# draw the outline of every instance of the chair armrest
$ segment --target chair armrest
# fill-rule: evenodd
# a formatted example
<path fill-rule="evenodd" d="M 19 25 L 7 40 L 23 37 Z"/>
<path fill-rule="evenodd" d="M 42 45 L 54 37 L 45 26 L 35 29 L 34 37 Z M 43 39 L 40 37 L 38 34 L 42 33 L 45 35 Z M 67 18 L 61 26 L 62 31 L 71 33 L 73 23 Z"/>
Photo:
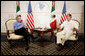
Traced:
<path fill-rule="evenodd" d="M 10 37 L 9 32 L 9 30 L 7 30 L 7 36 Z"/>
<path fill-rule="evenodd" d="M 7 30 L 7 36 L 10 37 L 10 35 L 8 34 L 15 33 L 10 30 Z M 11 32 L 10 33 L 10 31 L 11 31 Z"/>
<path fill-rule="evenodd" d="M 76 33 L 76 37 L 74 38 L 77 38 L 79 31 L 77 29 Z"/>
<path fill-rule="evenodd" d="M 77 36 L 74 38 L 77 38 L 78 34 L 78 30 L 75 31 L 77 32 L 72 34 Z"/>

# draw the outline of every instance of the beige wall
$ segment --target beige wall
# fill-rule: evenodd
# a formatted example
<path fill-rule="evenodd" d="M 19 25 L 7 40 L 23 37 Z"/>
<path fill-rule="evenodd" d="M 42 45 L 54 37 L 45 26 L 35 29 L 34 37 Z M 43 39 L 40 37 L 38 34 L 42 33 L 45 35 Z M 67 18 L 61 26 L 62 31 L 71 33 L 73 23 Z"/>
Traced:
<path fill-rule="evenodd" d="M 63 7 L 64 1 L 58 1 L 54 2 L 56 3 L 56 8 L 54 12 L 52 13 L 50 13 L 51 9 L 51 3 L 53 2 L 49 1 L 33 1 L 31 2 L 33 14 L 34 16 L 35 26 L 38 27 L 50 27 L 50 25 L 49 25 L 51 21 L 52 18 L 51 17 L 50 18 L 51 14 L 55 14 L 57 19 L 58 24 L 59 22 L 59 20 L 62 14 L 60 13 L 62 13 L 62 9 Z M 80 31 L 78 32 L 83 33 L 84 33 L 84 1 L 66 1 L 66 5 L 67 13 L 71 13 L 72 15 L 72 19 L 75 19 L 79 21 L 81 25 L 80 26 Z M 16 15 L 16 1 L 1 1 L 1 32 L 6 32 L 5 22 L 9 19 L 15 19 Z M 27 13 L 27 10 L 29 1 L 20 1 L 20 9 L 21 9 L 20 13 L 22 16 L 22 18 L 25 24 L 26 20 L 27 16 L 26 17 Z M 39 8 L 39 3 L 43 4 L 44 6 L 44 7 L 41 11 Z"/>

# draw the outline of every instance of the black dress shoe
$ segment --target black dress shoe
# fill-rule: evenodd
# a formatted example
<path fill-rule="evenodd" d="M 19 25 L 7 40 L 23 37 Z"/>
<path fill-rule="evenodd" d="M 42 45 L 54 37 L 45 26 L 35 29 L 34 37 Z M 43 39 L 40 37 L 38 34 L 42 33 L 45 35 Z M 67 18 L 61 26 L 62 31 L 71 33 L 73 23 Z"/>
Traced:
<path fill-rule="evenodd" d="M 25 50 L 28 51 L 29 47 L 26 47 Z"/>
<path fill-rule="evenodd" d="M 63 47 L 62 44 L 58 44 L 57 47 L 57 51 L 61 51 Z"/>

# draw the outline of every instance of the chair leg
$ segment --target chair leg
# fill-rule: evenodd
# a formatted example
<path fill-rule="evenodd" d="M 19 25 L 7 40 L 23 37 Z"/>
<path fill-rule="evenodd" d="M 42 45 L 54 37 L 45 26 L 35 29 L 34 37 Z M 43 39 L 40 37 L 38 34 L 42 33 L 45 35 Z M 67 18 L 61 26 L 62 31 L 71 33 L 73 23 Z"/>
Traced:
<path fill-rule="evenodd" d="M 29 47 L 29 45 L 27 41 L 26 44 L 26 49 L 24 50 L 28 51 Z"/>
<path fill-rule="evenodd" d="M 54 35 L 55 39 L 55 45 L 56 43 L 57 39 L 56 41 L 57 37 L 55 36 Z"/>
<path fill-rule="evenodd" d="M 8 40 L 9 45 L 10 43 L 10 48 L 13 46 L 11 42 L 11 40 Z"/>

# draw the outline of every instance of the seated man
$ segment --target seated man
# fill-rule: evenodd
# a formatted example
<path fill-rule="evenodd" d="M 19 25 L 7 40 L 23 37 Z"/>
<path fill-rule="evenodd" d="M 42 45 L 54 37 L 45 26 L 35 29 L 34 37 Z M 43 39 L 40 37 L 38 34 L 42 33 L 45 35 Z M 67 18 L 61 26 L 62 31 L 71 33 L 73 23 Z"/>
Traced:
<path fill-rule="evenodd" d="M 27 37 L 29 40 L 31 36 L 32 40 L 34 40 L 34 37 L 30 34 L 29 33 L 26 28 L 26 27 L 22 21 L 21 23 L 21 15 L 18 15 L 17 18 L 17 20 L 14 24 L 14 30 L 15 34 L 19 35 L 23 35 L 26 42 L 28 42 Z"/>
<path fill-rule="evenodd" d="M 62 46 L 64 46 L 65 41 L 69 39 L 69 38 L 73 33 L 74 28 L 75 30 L 79 30 L 78 29 L 77 23 L 76 25 L 71 19 L 72 18 L 71 14 L 67 14 L 67 21 L 65 21 L 60 25 L 56 27 L 62 29 L 64 29 L 56 34 L 57 38 L 57 42 L 58 48 L 57 50 L 61 50 Z M 63 36 L 62 37 L 62 35 L 63 35 Z"/>

